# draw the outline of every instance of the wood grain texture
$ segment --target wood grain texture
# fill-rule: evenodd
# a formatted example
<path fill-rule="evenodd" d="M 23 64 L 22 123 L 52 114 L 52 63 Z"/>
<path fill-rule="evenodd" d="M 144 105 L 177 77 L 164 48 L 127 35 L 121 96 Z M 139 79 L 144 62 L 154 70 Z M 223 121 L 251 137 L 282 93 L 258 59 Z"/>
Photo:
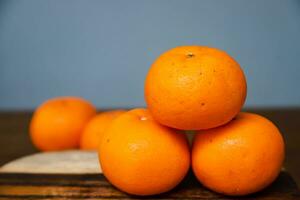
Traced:
<path fill-rule="evenodd" d="M 82 175 L 47 175 L 37 174 L 33 175 L 29 174 L 0 174 L 0 199 L 26 199 L 49 199 L 53 200 L 62 199 L 141 199 L 142 197 L 128 195 L 116 189 L 100 174 Z M 200 183 L 195 179 L 191 172 L 189 173 L 182 183 L 170 192 L 155 196 L 143 197 L 147 199 L 220 199 L 224 200 L 237 198 L 232 198 L 217 194 L 202 187 Z M 297 186 L 291 177 L 285 172 L 281 172 L 281 173 L 275 182 L 270 186 L 264 190 L 258 193 L 244 197 L 239 197 L 237 199 L 278 200 L 293 200 L 300 199 L 300 195 Z"/>

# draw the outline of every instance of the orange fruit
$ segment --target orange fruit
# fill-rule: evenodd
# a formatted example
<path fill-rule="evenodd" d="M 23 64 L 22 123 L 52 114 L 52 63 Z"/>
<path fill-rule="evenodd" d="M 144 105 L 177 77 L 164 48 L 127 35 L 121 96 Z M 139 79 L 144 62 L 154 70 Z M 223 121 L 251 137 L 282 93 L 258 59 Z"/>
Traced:
<path fill-rule="evenodd" d="M 147 75 L 145 83 L 145 99 L 149 110 L 155 119 L 162 124 L 174 128 L 186 130 L 196 130 L 213 128 L 224 124 L 230 121 L 240 110 L 246 98 L 246 80 L 240 65 L 231 57 L 225 52 L 215 48 L 200 46 L 180 46 L 172 49 L 162 54 L 152 65 Z"/>
<path fill-rule="evenodd" d="M 279 131 L 274 124 L 264 117 L 255 114 L 247 113 L 240 113 L 234 120 L 223 126 L 208 130 L 198 131 L 194 139 L 192 151 L 192 167 L 195 174 L 199 181 L 205 186 L 216 192 L 228 195 L 247 195 L 258 191 L 266 187 L 273 182 L 279 173 L 284 159 L 284 141 Z"/>
<path fill-rule="evenodd" d="M 98 114 L 91 119 L 87 124 L 84 129 L 82 136 L 81 134 L 80 145 L 80 149 L 87 150 L 97 150 L 99 142 L 102 137 L 104 132 L 114 119 L 121 114 L 125 112 L 125 110 L 113 110 L 111 111 L 103 112 Z"/>
<path fill-rule="evenodd" d="M 30 123 L 30 133 L 31 139 L 34 145 L 39 149 L 43 151 L 50 151 L 57 150 L 70 149 L 78 147 L 80 138 L 82 132 L 84 127 L 90 118 L 96 114 L 96 110 L 94 106 L 87 101 L 81 98 L 75 97 L 58 97 L 49 100 L 45 102 L 37 108 L 33 115 L 32 119 Z"/>
<path fill-rule="evenodd" d="M 139 195 L 152 195 L 162 193 L 170 190 L 176 186 L 184 177 L 189 169 L 190 161 L 189 146 L 185 135 L 179 131 L 161 125 L 157 123 L 146 109 L 135 109 L 121 115 L 115 119 L 105 133 L 99 146 L 99 158 L 101 167 L 106 178 L 116 187 L 121 190 L 130 194 Z"/>

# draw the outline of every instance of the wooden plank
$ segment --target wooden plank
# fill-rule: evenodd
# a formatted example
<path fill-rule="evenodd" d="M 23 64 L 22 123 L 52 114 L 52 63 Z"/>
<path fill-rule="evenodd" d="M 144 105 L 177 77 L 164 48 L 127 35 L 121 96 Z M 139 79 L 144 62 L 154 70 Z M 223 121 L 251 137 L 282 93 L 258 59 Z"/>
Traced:
<path fill-rule="evenodd" d="M 0 144 L 1 148 L 0 153 L 0 166 L 8 162 L 17 158 L 37 152 L 37 150 L 33 146 L 29 138 L 28 128 L 32 112 L 30 111 L 17 111 L 13 112 L 7 111 L 6 112 L 2 111 L 0 114 Z M 300 185 L 300 161 L 299 157 L 300 153 L 300 136 L 299 132 L 300 112 L 300 108 L 299 107 L 295 108 L 269 108 L 251 109 L 247 109 L 247 111 L 258 113 L 263 115 L 267 117 L 277 124 L 284 136 L 286 143 L 286 157 L 284 165 L 285 169 L 289 172 L 296 182 Z"/>
<path fill-rule="evenodd" d="M 141 198 L 128 195 L 117 190 L 108 183 L 102 175 L 46 175 L 39 174 L 35 175 L 27 174 L 0 174 L 0 199 L 74 199 L 118 199 Z M 37 151 L 32 145 L 28 136 L 28 126 L 32 112 L 0 112 L 0 144 L 1 148 L 0 155 L 0 165 L 19 157 L 30 154 Z M 284 166 L 300 184 L 300 161 L 299 156 L 300 150 L 299 146 L 300 142 L 299 125 L 300 108 L 291 109 L 271 109 L 249 110 L 268 117 L 278 125 L 282 132 L 286 141 L 286 161 Z M 168 193 L 157 196 L 147 197 L 147 199 L 230 199 L 232 198 L 222 196 L 203 188 L 195 179 L 192 175 L 189 175 L 177 188 Z M 244 199 L 300 199 L 299 192 L 295 183 L 291 177 L 286 172 L 282 172 L 277 180 L 271 186 L 259 193 L 242 198 Z"/>
<path fill-rule="evenodd" d="M 124 193 L 114 188 L 111 184 L 107 182 L 103 175 L 99 174 L 81 175 L 63 175 L 29 174 L 4 174 L 0 174 L 0 199 L 6 199 L 10 200 L 15 199 L 49 199 L 53 200 L 62 199 L 125 199 L 139 199 L 142 197 L 132 196 Z M 181 184 L 171 191 L 163 194 L 149 197 L 146 199 L 218 199 L 227 200 L 232 198 L 217 194 L 206 189 L 195 179 L 191 171 Z M 243 199 L 274 200 L 292 200 L 300 199 L 300 194 L 296 184 L 287 172 L 282 172 L 277 179 L 271 186 L 260 192 L 249 196 L 243 197 Z"/>

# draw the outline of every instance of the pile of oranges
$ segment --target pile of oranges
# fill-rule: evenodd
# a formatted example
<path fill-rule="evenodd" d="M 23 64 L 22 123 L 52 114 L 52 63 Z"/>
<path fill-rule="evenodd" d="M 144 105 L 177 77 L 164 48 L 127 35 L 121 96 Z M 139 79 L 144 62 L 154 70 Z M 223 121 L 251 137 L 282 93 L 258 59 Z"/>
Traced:
<path fill-rule="evenodd" d="M 240 112 L 246 98 L 247 89 L 245 76 L 239 64 L 225 52 L 215 48 L 199 46 L 184 46 L 174 48 L 162 54 L 152 65 L 145 80 L 145 98 L 148 109 L 138 108 L 129 111 L 118 110 L 96 114 L 96 108 L 84 99 L 73 97 L 63 97 L 52 99 L 44 103 L 35 111 L 30 126 L 30 132 L 33 143 L 41 150 L 47 151 L 77 148 L 99 151 L 99 160 L 104 174 L 110 183 L 119 189 L 127 193 L 137 195 L 154 195 L 169 191 L 181 182 L 191 166 L 196 177 L 205 187 L 222 194 L 235 196 L 251 194 L 265 188 L 273 182 L 279 173 L 284 159 L 284 141 L 277 127 L 267 119 L 256 114 Z M 194 132 L 194 138 L 190 147 L 186 135 Z"/>

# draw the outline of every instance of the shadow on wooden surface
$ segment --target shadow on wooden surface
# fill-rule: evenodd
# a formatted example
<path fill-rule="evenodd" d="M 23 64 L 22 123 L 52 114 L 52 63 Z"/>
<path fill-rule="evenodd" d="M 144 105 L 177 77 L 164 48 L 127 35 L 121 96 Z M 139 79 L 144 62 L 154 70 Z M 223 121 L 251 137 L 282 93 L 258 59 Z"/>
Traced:
<path fill-rule="evenodd" d="M 83 175 L 58 175 L 26 174 L 0 174 L 0 199 L 133 199 L 140 199 L 141 197 L 128 195 L 114 188 L 101 174 Z M 296 184 L 290 176 L 286 172 L 282 172 L 273 184 L 264 190 L 258 193 L 249 196 L 232 198 L 217 194 L 206 189 L 200 184 L 190 172 L 180 185 L 171 191 L 160 195 L 145 197 L 142 199 L 220 199 L 224 200 L 229 199 L 270 199 L 275 200 L 300 199 L 300 195 Z"/>

